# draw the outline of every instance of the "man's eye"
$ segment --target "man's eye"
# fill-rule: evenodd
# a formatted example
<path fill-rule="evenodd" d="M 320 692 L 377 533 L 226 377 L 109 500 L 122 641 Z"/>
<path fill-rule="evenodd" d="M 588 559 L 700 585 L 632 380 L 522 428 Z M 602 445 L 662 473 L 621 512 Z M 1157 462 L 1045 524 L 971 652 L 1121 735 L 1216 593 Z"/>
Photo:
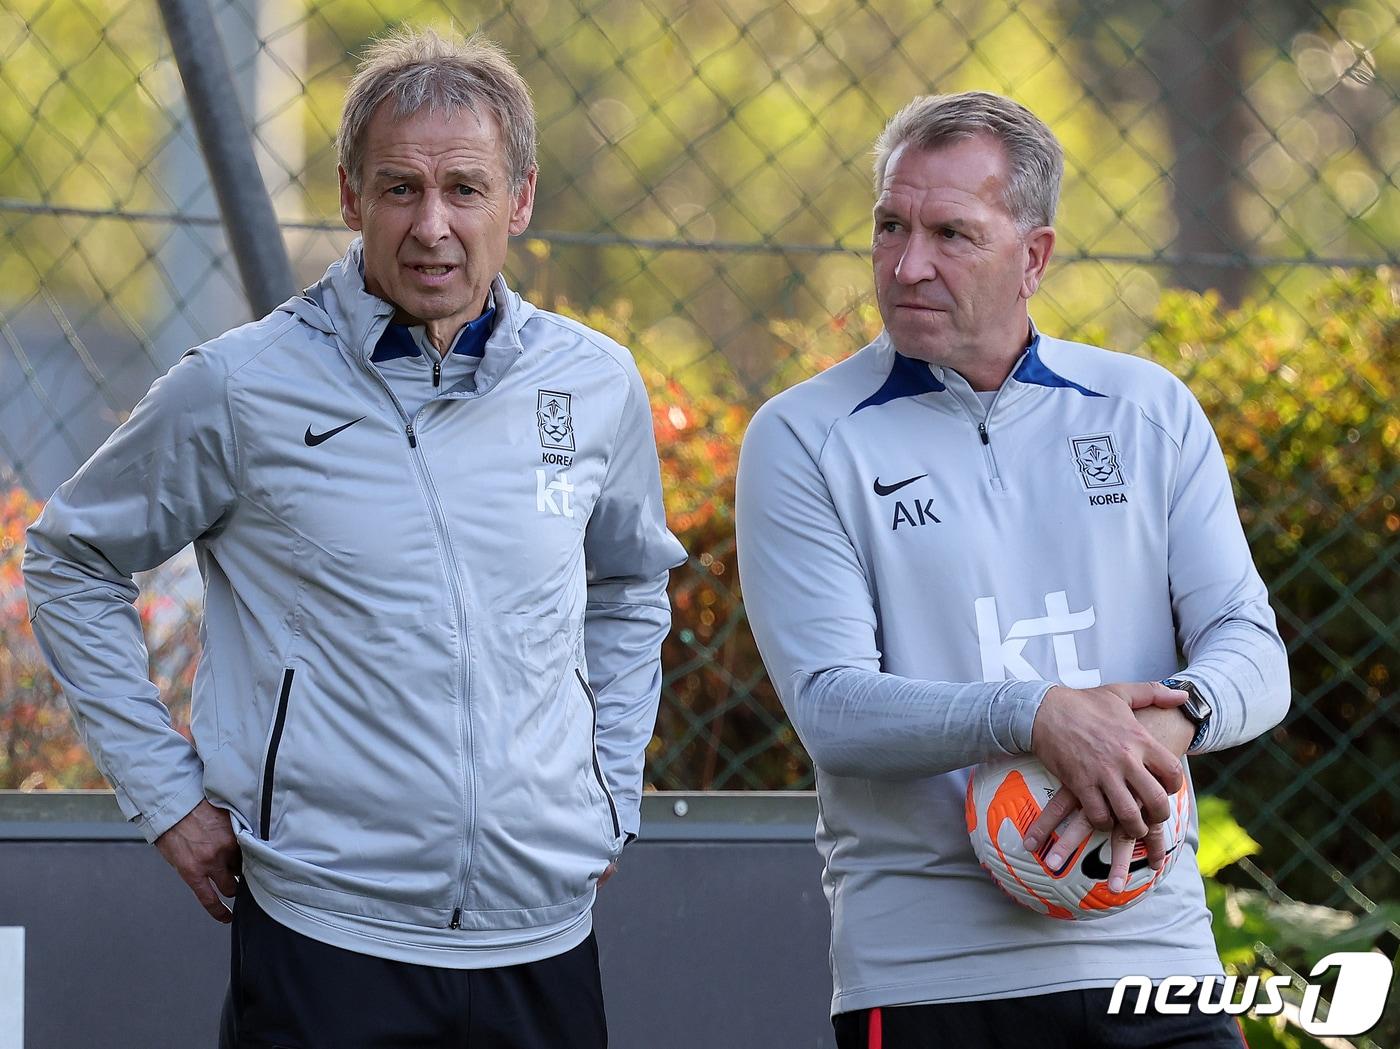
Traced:
<path fill-rule="evenodd" d="M 397 196 L 405 196 L 409 191 L 409 187 L 403 183 L 392 187 L 388 190 L 389 194 Z"/>
<path fill-rule="evenodd" d="M 900 223 L 894 220 L 885 220 L 880 225 L 880 231 L 886 233 L 894 233 L 899 231 L 900 227 Z"/>
<path fill-rule="evenodd" d="M 462 196 L 469 196 L 474 195 L 478 192 L 474 187 L 463 184 L 457 186 L 457 192 Z"/>
<path fill-rule="evenodd" d="M 940 236 L 946 240 L 953 240 L 959 238 L 962 234 L 957 230 L 950 227 L 944 227 L 939 232 Z"/>

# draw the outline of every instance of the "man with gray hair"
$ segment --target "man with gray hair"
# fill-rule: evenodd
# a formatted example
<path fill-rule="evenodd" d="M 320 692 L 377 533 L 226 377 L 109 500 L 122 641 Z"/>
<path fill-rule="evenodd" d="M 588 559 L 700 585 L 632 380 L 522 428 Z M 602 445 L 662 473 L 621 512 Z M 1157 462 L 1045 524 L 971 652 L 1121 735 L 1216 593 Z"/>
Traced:
<path fill-rule="evenodd" d="M 342 217 L 360 236 L 318 283 L 265 317 L 190 351 L 152 389 L 110 440 L 58 491 L 30 531 L 25 570 L 36 634 L 121 805 L 219 922 L 232 920 L 232 962 L 222 1047 L 599 1049 L 607 1044 L 591 903 L 639 824 L 642 762 L 657 711 L 660 644 L 668 629 L 667 574 L 685 555 L 666 525 L 647 395 L 628 351 L 593 330 L 528 304 L 501 279 L 508 241 L 530 222 L 536 185 L 535 120 L 526 83 L 494 44 L 405 29 L 373 44 L 350 87 L 339 137 Z M 193 542 L 205 584 L 204 647 L 194 691 L 191 742 L 174 730 L 148 673 L 132 578 Z"/>
<path fill-rule="evenodd" d="M 1183 756 L 1238 745 L 1276 724 L 1289 702 L 1285 653 L 1237 516 L 1223 457 L 1200 407 L 1183 384 L 1152 363 L 1039 333 L 1027 314 L 1052 253 L 1063 152 L 1049 129 L 1026 108 L 996 95 L 977 92 L 917 98 L 890 121 L 876 146 L 873 269 L 884 333 L 850 358 L 768 402 L 745 436 L 736 494 L 739 559 L 746 609 L 770 675 L 816 769 L 820 809 L 817 837 L 832 914 L 833 1018 L 840 1048 L 1240 1046 L 1232 1018 L 1200 1012 L 1109 1016 L 1110 989 L 1120 977 L 1220 974 L 1195 856 L 1182 854 L 1137 905 L 1091 922 L 1053 919 L 1014 904 L 978 866 L 964 818 L 970 766 L 1001 755 L 1033 753 L 1064 785 L 1024 838 L 1051 871 L 1075 861 L 1092 828 L 1111 833 L 1109 855 L 1084 852 L 1119 895 L 1131 866 L 1165 867 L 1161 824 L 1186 771 Z"/>

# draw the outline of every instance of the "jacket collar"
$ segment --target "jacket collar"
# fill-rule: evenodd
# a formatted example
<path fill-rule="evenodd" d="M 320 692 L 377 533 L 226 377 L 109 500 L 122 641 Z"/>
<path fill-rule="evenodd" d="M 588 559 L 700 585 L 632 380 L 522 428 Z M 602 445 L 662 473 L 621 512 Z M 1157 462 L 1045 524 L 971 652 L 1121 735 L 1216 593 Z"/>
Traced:
<path fill-rule="evenodd" d="M 428 344 L 425 329 L 421 326 L 411 326 L 392 322 L 387 325 L 369 359 L 376 364 L 404 357 L 420 357 Z M 481 315 L 461 328 L 447 352 L 474 357 L 484 357 L 486 343 L 493 329 L 497 312 L 494 303 L 494 296 L 487 296 L 491 303 Z"/>
<path fill-rule="evenodd" d="M 352 363 L 370 367 L 369 360 L 394 315 L 394 305 L 369 293 L 364 287 L 362 241 L 357 236 L 342 257 L 332 264 L 321 279 L 306 289 L 305 293 L 289 300 L 277 309 L 292 313 L 312 327 L 336 337 L 341 353 Z M 536 309 L 509 288 L 498 273 L 490 285 L 496 309 L 495 323 L 483 347 L 482 362 L 468 388 L 447 396 L 475 396 L 490 390 L 525 351 L 519 333 Z"/>
<path fill-rule="evenodd" d="M 955 404 L 959 404 L 974 417 L 984 418 L 987 413 L 977 394 L 963 376 L 953 369 L 934 365 L 898 354 L 886 330 L 871 344 L 887 372 L 887 377 L 878 390 L 855 407 L 851 413 L 904 397 L 938 393 L 929 403 L 952 410 Z M 1041 334 L 1032 322 L 1030 326 L 1028 343 L 1000 388 L 994 401 L 998 410 L 1039 389 L 1048 388 L 1072 389 L 1087 397 L 1104 396 L 1054 372 L 1041 358 L 1042 348 L 1055 340 Z"/>

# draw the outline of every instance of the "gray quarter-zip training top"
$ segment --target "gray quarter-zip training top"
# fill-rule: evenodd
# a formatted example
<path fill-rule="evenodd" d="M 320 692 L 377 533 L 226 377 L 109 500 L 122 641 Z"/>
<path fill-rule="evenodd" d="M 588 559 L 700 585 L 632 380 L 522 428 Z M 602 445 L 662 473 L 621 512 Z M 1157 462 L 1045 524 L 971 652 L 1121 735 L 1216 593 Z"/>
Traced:
<path fill-rule="evenodd" d="M 1215 706 L 1201 751 L 1233 746 L 1267 730 L 1283 716 L 1289 697 L 1285 652 L 1241 529 L 1221 451 L 1199 405 L 1182 383 L 1150 361 L 1039 335 L 994 397 L 979 397 L 960 374 L 900 355 L 884 334 L 852 357 L 771 400 L 756 415 L 743 442 L 737 496 L 739 566 L 749 619 L 771 678 L 816 767 L 824 883 L 832 912 L 833 1013 L 889 1005 L 1010 997 L 1110 985 L 1123 975 L 1200 975 L 1220 971 L 1194 854 L 1196 827 L 1169 875 L 1137 906 L 1094 922 L 1056 921 L 1015 905 L 977 865 L 963 815 L 969 766 L 997 755 L 1030 751 L 1036 709 L 1054 682 L 1077 688 L 1163 678 L 1182 667 Z"/>

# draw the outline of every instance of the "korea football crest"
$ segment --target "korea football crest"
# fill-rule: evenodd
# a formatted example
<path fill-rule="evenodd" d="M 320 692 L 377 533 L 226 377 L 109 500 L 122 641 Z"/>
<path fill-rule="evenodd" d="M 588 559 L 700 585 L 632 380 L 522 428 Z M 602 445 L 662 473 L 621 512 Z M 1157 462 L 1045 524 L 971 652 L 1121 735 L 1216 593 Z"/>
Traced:
<path fill-rule="evenodd" d="M 568 452 L 576 451 L 573 422 L 571 412 L 571 394 L 545 390 L 537 390 L 537 423 L 542 448 Z"/>
<path fill-rule="evenodd" d="M 1111 432 L 1069 438 L 1076 466 L 1085 489 L 1092 492 L 1100 489 L 1120 487 L 1125 485 L 1122 467 Z"/>
<path fill-rule="evenodd" d="M 1128 498 L 1123 490 L 1127 485 L 1114 437 L 1110 432 L 1070 437 L 1069 441 L 1075 465 L 1091 506 L 1114 506 L 1128 503 Z"/>

